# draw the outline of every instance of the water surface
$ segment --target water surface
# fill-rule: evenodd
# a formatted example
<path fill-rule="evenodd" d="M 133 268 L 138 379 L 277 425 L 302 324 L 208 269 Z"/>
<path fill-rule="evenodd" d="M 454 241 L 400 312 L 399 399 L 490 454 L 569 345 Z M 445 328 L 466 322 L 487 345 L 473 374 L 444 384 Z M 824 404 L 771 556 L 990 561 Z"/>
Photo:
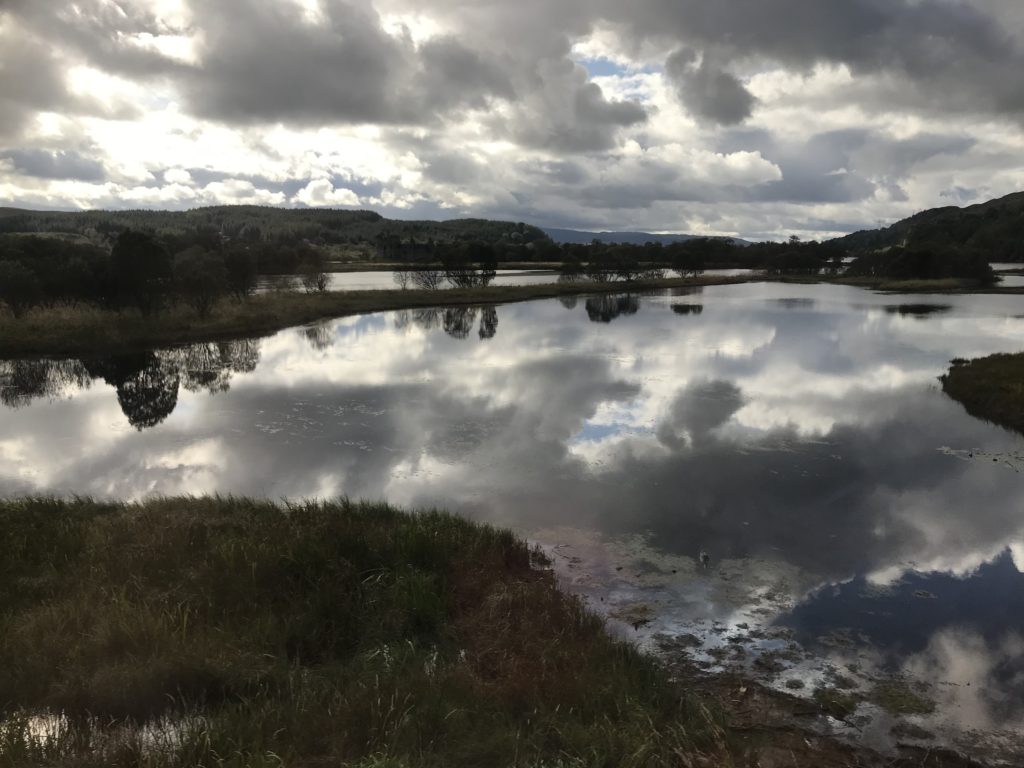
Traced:
<path fill-rule="evenodd" d="M 866 690 L 882 679 L 909 677 L 939 709 L 911 719 L 921 727 L 977 749 L 975 730 L 1004 756 L 1024 755 L 1013 735 L 1024 723 L 1024 438 L 974 418 L 942 393 L 937 379 L 952 359 L 1024 348 L 1024 296 L 891 296 L 841 286 L 758 283 L 656 294 L 569 298 L 500 306 L 370 314 L 282 332 L 261 340 L 195 346 L 102 360 L 0 362 L 0 494 L 55 493 L 137 498 L 152 494 L 226 492 L 282 497 L 349 495 L 420 507 L 436 505 L 515 529 L 549 548 L 567 585 L 638 630 L 645 643 L 683 636 L 694 658 L 707 665 L 759 669 L 777 687 L 798 679 L 807 693 L 840 671 Z M 884 743 L 892 723 L 868 704 L 862 729 Z M 707 570 L 696 561 L 701 549 L 711 557 Z M 754 665 L 767 651 L 775 667 Z"/>
<path fill-rule="evenodd" d="M 361 290 L 393 290 L 399 288 L 394 279 L 395 271 L 359 271 L 357 272 L 328 272 L 327 290 L 333 292 Z M 559 281 L 559 272 L 546 270 L 498 270 L 491 286 L 521 286 L 553 284 Z M 260 277 L 256 291 L 261 293 L 276 290 L 301 290 L 301 279 L 293 275 L 266 275 Z M 756 271 L 749 269 L 713 269 L 704 271 L 705 275 L 728 277 L 753 275 Z"/>

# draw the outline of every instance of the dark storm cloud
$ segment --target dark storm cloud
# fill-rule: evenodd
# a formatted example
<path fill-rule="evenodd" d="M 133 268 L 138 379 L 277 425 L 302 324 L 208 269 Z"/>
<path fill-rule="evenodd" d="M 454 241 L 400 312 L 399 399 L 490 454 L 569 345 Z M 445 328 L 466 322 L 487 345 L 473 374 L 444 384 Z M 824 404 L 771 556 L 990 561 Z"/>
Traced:
<path fill-rule="evenodd" d="M 102 181 L 107 177 L 103 164 L 96 160 L 85 157 L 74 151 L 60 151 L 52 152 L 36 149 L 0 151 L 0 158 L 9 160 L 16 171 L 24 175 L 47 179 L 71 179 L 85 181 Z"/>
<path fill-rule="evenodd" d="M 735 76 L 715 66 L 707 56 L 699 59 L 693 51 L 681 49 L 671 55 L 666 62 L 666 72 L 676 88 L 678 97 L 684 106 L 698 118 L 721 124 L 734 124 L 742 122 L 751 115 L 756 99 Z"/>
<path fill-rule="evenodd" d="M 234 0 L 212 3 L 195 0 L 192 4 L 203 28 L 202 66 L 185 78 L 184 89 L 189 106 L 201 116 L 238 122 L 288 121 L 292 123 L 363 122 L 395 122 L 411 116 L 420 104 L 403 86 L 413 65 L 411 45 L 385 35 L 374 12 L 331 1 L 325 8 L 326 22 L 317 26 L 304 21 L 297 6 L 291 4 Z"/>
<path fill-rule="evenodd" d="M 891 102 L 882 106 L 899 109 L 909 104 L 954 111 L 979 110 L 1020 115 L 1024 109 L 1024 85 L 1017 74 L 1024 68 L 1024 55 L 1020 40 L 1011 36 L 989 4 L 935 0 L 851 0 L 841 3 L 823 3 L 818 0 L 776 0 L 753 3 L 743 0 L 683 0 L 671 4 L 652 0 L 629 5 L 620 23 L 638 40 L 660 40 L 666 45 L 681 42 L 727 61 L 767 59 L 801 70 L 820 62 L 847 63 L 854 75 L 872 75 L 899 84 L 894 90 L 886 89 Z"/>

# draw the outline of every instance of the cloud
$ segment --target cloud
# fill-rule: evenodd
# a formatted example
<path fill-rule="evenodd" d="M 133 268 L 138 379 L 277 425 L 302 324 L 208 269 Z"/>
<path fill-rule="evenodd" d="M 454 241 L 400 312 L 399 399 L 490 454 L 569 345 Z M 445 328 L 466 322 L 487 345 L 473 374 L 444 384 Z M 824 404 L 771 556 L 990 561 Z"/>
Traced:
<path fill-rule="evenodd" d="M 25 175 L 43 179 L 73 179 L 85 181 L 101 181 L 107 176 L 102 162 L 84 157 L 75 151 L 58 151 L 52 152 L 36 149 L 0 151 L 0 158 L 6 158 L 11 162 L 15 171 Z"/>
<path fill-rule="evenodd" d="M 679 99 L 696 117 L 725 125 L 740 123 L 751 116 L 756 99 L 735 76 L 715 66 L 707 56 L 698 58 L 692 51 L 681 49 L 671 55 L 666 62 L 666 71 L 676 87 Z"/>
<path fill-rule="evenodd" d="M 820 62 L 846 63 L 858 77 L 877 78 L 879 89 L 896 84 L 884 108 L 899 107 L 906 102 L 950 112 L 979 111 L 1024 117 L 1024 86 L 1010 74 L 1023 68 L 1024 54 L 1020 39 L 1007 32 L 1001 19 L 1012 11 L 1005 5 L 996 8 L 990 3 L 935 0 L 852 0 L 826 5 L 815 0 L 774 0 L 754 4 L 741 0 L 686 0 L 668 5 L 651 0 L 630 5 L 617 20 L 636 39 L 662 40 L 666 47 L 682 43 L 726 63 L 768 59 L 794 69 L 806 69 Z"/>
<path fill-rule="evenodd" d="M 313 207 L 318 206 L 356 206 L 360 205 L 359 197 L 350 189 L 334 187 L 330 181 L 325 179 L 320 179 L 312 181 L 292 198 L 294 202 Z"/>
<path fill-rule="evenodd" d="M 299 7 L 291 3 L 242 0 L 227 0 L 213 4 L 193 1 L 193 11 L 203 24 L 203 41 L 198 52 L 199 63 L 182 78 L 183 91 L 190 109 L 200 116 L 233 122 L 422 124 L 436 120 L 450 110 L 486 106 L 492 98 L 512 98 L 511 85 L 497 66 L 453 37 L 435 38 L 418 47 L 409 35 L 391 34 L 382 27 L 380 16 L 369 3 L 326 0 L 320 4 L 321 22 L 314 24 L 305 19 Z"/>

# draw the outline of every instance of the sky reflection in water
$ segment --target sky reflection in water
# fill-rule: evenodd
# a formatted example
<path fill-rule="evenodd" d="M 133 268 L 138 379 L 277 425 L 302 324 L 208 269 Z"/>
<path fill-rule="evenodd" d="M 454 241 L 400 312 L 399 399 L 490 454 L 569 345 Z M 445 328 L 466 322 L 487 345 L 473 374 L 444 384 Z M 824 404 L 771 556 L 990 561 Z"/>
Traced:
<path fill-rule="evenodd" d="M 0 492 L 139 497 L 149 494 L 227 492 L 283 497 L 349 495 L 415 506 L 440 505 L 555 544 L 582 530 L 605 542 L 640 541 L 663 602 L 660 628 L 678 628 L 695 619 L 739 622 L 758 596 L 773 591 L 772 612 L 760 607 L 762 623 L 791 626 L 806 648 L 839 629 L 853 628 L 854 646 L 869 647 L 881 666 L 973 683 L 969 700 L 956 699 L 961 724 L 994 727 L 1024 723 L 1020 651 L 1024 649 L 1024 515 L 1024 439 L 968 416 L 937 384 L 950 359 L 1020 349 L 1024 335 L 1024 298 L 1013 296 L 892 297 L 842 287 L 749 284 L 654 296 L 572 298 L 485 308 L 373 314 L 292 330 L 258 341 L 205 345 L 111 360 L 0 363 Z M 576 586 L 585 592 L 597 582 L 609 596 L 617 590 L 613 549 L 579 547 L 591 561 Z M 703 547 L 735 582 L 728 587 L 691 568 Z M 839 659 L 852 651 L 821 649 Z"/>

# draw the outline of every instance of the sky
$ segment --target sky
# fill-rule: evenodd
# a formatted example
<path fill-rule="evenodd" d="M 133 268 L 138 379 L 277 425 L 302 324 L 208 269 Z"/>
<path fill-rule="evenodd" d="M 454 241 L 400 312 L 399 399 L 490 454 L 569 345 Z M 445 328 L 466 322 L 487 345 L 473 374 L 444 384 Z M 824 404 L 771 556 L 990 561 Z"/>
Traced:
<path fill-rule="evenodd" d="M 884 225 L 926 208 L 975 203 L 1024 189 L 1024 2 L 1012 0 L 517 0 L 0 0 L 0 205 L 50 209 L 119 208 L 185 209 L 217 203 L 373 209 L 393 218 L 489 217 L 555 227 L 731 235 L 750 239 L 823 238 Z"/>

